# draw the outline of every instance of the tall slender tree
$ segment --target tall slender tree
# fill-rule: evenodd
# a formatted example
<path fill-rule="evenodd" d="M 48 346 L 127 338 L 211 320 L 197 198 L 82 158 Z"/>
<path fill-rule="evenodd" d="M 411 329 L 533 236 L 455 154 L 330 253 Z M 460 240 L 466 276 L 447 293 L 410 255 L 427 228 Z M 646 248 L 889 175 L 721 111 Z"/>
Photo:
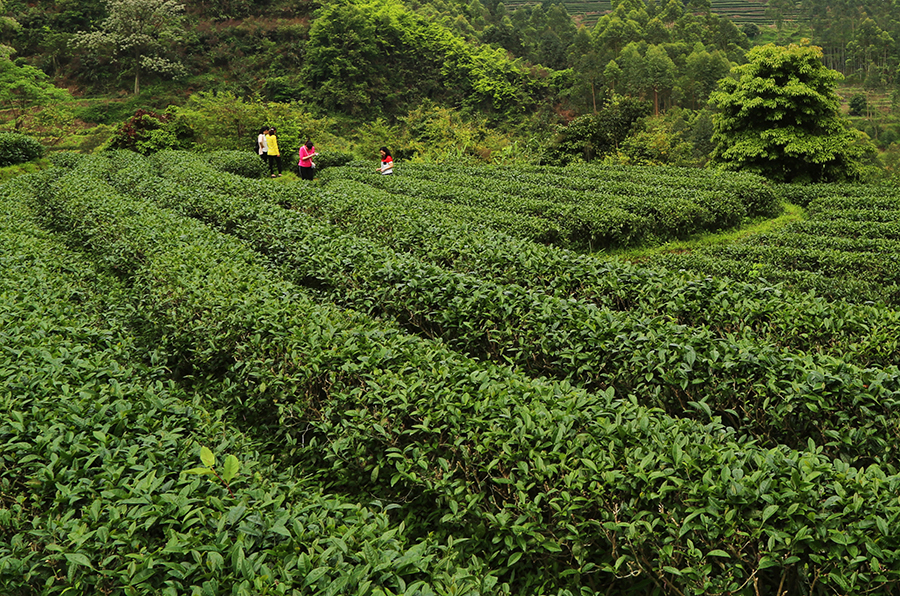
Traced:
<path fill-rule="evenodd" d="M 674 63 L 661 46 L 655 45 L 648 48 L 644 60 L 644 70 L 646 85 L 652 90 L 653 96 L 654 115 L 659 115 L 660 109 L 659 93 L 669 91 L 674 86 L 676 67 Z"/>

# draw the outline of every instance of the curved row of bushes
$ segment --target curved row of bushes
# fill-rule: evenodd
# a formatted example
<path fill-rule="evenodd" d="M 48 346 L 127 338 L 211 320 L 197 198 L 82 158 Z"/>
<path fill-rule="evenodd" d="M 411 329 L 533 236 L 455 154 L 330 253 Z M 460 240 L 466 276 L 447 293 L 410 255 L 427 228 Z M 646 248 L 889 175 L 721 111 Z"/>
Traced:
<path fill-rule="evenodd" d="M 131 326 L 134 298 L 120 282 L 34 224 L 34 215 L 23 206 L 53 185 L 53 176 L 24 177 L 0 188 L 0 308 L 4 321 L 0 354 L 0 522 L 0 591 L 4 594 L 125 594 L 144 596 L 192 594 L 241 595 L 320 593 L 401 594 L 410 589 L 432 594 L 488 594 L 496 581 L 476 560 L 462 562 L 451 545 L 418 536 L 392 514 L 390 505 L 331 494 L 310 480 L 305 468 L 288 464 L 248 425 L 246 434 L 236 427 L 244 416 L 241 407 L 176 385 L 158 352 L 147 353 L 138 329 Z"/>
<path fill-rule="evenodd" d="M 403 168 L 404 175 L 440 181 L 449 172 L 455 180 L 466 181 L 464 185 L 488 188 L 514 196 L 521 194 L 531 197 L 578 203 L 630 204 L 640 212 L 654 212 L 673 200 L 700 206 L 712 215 L 712 225 L 718 227 L 732 226 L 746 217 L 771 216 L 781 212 L 779 197 L 772 187 L 764 178 L 750 174 L 708 171 L 684 168 L 634 167 L 586 165 L 562 167 L 455 167 L 418 165 L 413 168 Z"/>
<path fill-rule="evenodd" d="M 813 291 L 830 299 L 859 303 L 870 302 L 896 307 L 900 302 L 900 274 L 895 257 L 898 238 L 897 225 L 900 220 L 900 197 L 889 188 L 860 185 L 813 185 L 808 198 L 807 219 L 768 234 L 752 237 L 736 245 L 706 248 L 690 254 L 666 255 L 652 261 L 657 266 L 681 268 L 709 275 L 723 275 L 742 280 L 763 278 L 773 283 L 780 282 L 802 291 Z"/>
<path fill-rule="evenodd" d="M 402 502 L 405 518 L 421 531 L 466 540 L 461 551 L 481 554 L 513 592 L 645 593 L 650 590 L 750 594 L 755 590 L 807 591 L 812 583 L 839 591 L 896 590 L 900 537 L 895 530 L 900 510 L 893 492 L 900 482 L 874 465 L 861 470 L 823 456 L 818 447 L 764 449 L 731 433 L 720 425 L 667 417 L 608 392 L 590 394 L 562 384 L 523 379 L 505 369 L 476 363 L 435 343 L 419 340 L 357 315 L 314 303 L 280 280 L 246 247 L 192 222 L 112 190 L 103 179 L 79 167 L 41 195 L 57 223 L 127 278 L 139 315 L 162 352 L 180 358 L 171 364 L 190 371 L 192 384 L 217 388 L 217 399 L 238 403 L 260 423 L 276 413 L 278 422 L 267 427 L 286 458 L 297 458 L 346 491 Z"/>
<path fill-rule="evenodd" d="M 595 390 L 613 386 L 619 394 L 633 393 L 675 415 L 698 414 L 708 407 L 762 442 L 795 445 L 812 436 L 835 456 L 871 458 L 893 464 L 891 409 L 898 389 L 895 371 L 862 371 L 842 360 L 818 359 L 781 352 L 757 341 L 722 338 L 708 330 L 684 328 L 656 316 L 615 312 L 582 302 L 551 297 L 518 284 L 497 284 L 427 264 L 313 221 L 308 216 L 283 210 L 261 199 L 234 197 L 186 189 L 184 183 L 203 170 L 195 162 L 171 155 L 157 162 L 167 182 L 154 176 L 148 164 L 140 164 L 113 174 L 112 181 L 122 193 L 134 194 L 202 220 L 223 231 L 234 234 L 283 266 L 289 279 L 320 291 L 330 300 L 368 313 L 389 315 L 425 336 L 439 337 L 459 351 L 514 364 L 534 375 L 553 375 Z M 881 379 L 870 390 L 868 378 Z"/>
<path fill-rule="evenodd" d="M 323 188 L 303 186 L 280 187 L 207 173 L 200 168 L 193 172 L 192 186 L 225 195 L 252 196 L 307 213 L 400 252 L 409 252 L 424 261 L 500 283 L 518 284 L 527 279 L 527 286 L 561 298 L 578 298 L 615 310 L 632 310 L 669 317 L 685 325 L 709 327 L 717 333 L 764 341 L 791 351 L 820 352 L 854 360 L 864 366 L 890 366 L 900 357 L 900 336 L 896 332 L 900 312 L 868 305 L 833 302 L 809 294 L 789 292 L 774 284 L 759 284 L 756 279 L 768 271 L 757 266 L 757 275 L 747 275 L 752 262 L 735 262 L 741 269 L 730 271 L 736 278 L 742 274 L 745 281 L 706 277 L 714 273 L 727 274 L 727 269 L 699 269 L 705 273 L 678 272 L 679 263 L 667 256 L 673 270 L 632 265 L 539 245 L 509 236 L 431 202 L 404 201 L 352 181 L 333 181 Z M 867 283 L 847 283 L 848 293 L 867 297 Z"/>
<path fill-rule="evenodd" d="M 439 170 L 432 166 L 404 165 L 401 176 L 383 177 L 375 176 L 366 168 L 346 167 L 331 170 L 325 180 L 349 179 L 395 194 L 465 206 L 475 209 L 495 209 L 545 220 L 545 225 L 554 230 L 559 239 L 554 243 L 577 249 L 611 248 L 686 237 L 697 232 L 716 230 L 736 225 L 745 217 L 772 214 L 780 207 L 773 191 L 758 179 L 753 186 L 738 176 L 731 185 L 723 183 L 712 189 L 696 189 L 683 173 L 681 186 L 656 187 L 653 183 L 659 179 L 643 180 L 639 169 L 635 169 L 637 180 L 627 183 L 606 181 L 598 175 L 579 184 L 557 174 L 533 172 L 522 168 L 476 168 L 454 167 Z M 471 219 L 480 217 L 476 211 Z"/>

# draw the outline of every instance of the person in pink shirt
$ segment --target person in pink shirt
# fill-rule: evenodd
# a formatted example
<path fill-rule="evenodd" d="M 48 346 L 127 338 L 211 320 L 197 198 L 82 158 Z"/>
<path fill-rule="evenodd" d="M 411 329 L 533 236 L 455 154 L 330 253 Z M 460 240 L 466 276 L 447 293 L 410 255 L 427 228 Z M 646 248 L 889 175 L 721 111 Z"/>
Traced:
<path fill-rule="evenodd" d="M 299 159 L 298 166 L 301 179 L 306 180 L 312 180 L 314 177 L 314 171 L 315 165 L 310 158 L 318 154 L 317 153 L 312 142 L 308 140 L 305 144 L 300 147 L 299 152 Z"/>

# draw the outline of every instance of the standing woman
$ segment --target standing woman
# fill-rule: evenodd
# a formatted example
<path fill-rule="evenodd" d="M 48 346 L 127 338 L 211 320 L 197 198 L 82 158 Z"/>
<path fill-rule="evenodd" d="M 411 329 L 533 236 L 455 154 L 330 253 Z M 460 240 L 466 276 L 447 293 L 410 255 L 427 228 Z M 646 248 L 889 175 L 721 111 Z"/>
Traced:
<path fill-rule="evenodd" d="M 313 156 L 318 155 L 313 144 L 309 139 L 305 144 L 300 147 L 299 152 L 299 160 L 298 164 L 300 176 L 302 180 L 313 180 L 314 176 L 314 170 L 315 166 L 311 159 Z"/>
<path fill-rule="evenodd" d="M 270 127 L 267 138 L 269 169 L 272 178 L 274 178 L 281 175 L 281 167 L 280 154 L 277 142 L 276 129 L 275 127 Z M 275 171 L 276 167 L 278 172 L 276 177 Z"/>
<path fill-rule="evenodd" d="M 389 175 L 393 173 L 393 161 L 392 157 L 388 148 L 383 146 L 379 150 L 381 157 L 381 165 L 378 169 L 382 175 Z"/>
<path fill-rule="evenodd" d="M 267 138 L 266 138 L 269 127 L 264 125 L 260 130 L 257 140 L 258 149 L 258 153 L 263 162 L 267 163 L 268 148 L 267 143 Z"/>

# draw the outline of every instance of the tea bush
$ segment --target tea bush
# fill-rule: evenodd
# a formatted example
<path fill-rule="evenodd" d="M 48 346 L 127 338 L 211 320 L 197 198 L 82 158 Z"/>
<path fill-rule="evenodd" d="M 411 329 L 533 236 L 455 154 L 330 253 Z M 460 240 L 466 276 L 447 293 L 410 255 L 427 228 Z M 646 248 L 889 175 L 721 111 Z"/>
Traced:
<path fill-rule="evenodd" d="M 204 176 L 198 164 L 170 155 L 156 161 L 165 175 L 175 178 L 171 183 L 152 176 L 149 164 L 137 164 L 110 177 L 119 191 L 142 197 L 204 221 L 242 239 L 283 266 L 287 278 L 320 291 L 329 300 L 373 315 L 391 315 L 406 327 L 429 337 L 439 337 L 459 351 L 516 365 L 535 375 L 548 374 L 594 390 L 612 386 L 620 393 L 641 394 L 673 415 L 687 416 L 699 410 L 685 410 L 685 403 L 702 402 L 716 412 L 742 412 L 726 417 L 765 444 L 772 442 L 793 445 L 812 436 L 833 454 L 849 458 L 865 457 L 893 464 L 895 457 L 890 442 L 883 439 L 892 432 L 889 418 L 896 388 L 888 372 L 882 382 L 884 393 L 870 392 L 852 379 L 862 371 L 843 375 L 848 364 L 782 353 L 754 340 L 723 338 L 705 329 L 686 329 L 655 316 L 638 316 L 598 309 L 589 304 L 549 297 L 516 284 L 501 285 L 462 274 L 454 274 L 311 221 L 308 217 L 244 196 L 232 198 L 186 187 L 189 179 Z M 867 432 L 835 412 L 855 411 L 865 407 L 872 419 Z M 820 371 L 833 382 L 831 391 L 804 383 L 811 370 Z M 818 401 L 814 414 L 796 404 Z M 667 337 L 670 350 L 659 349 L 659 337 Z M 748 401 L 745 387 L 754 388 Z"/>
<path fill-rule="evenodd" d="M 324 491 L 307 479 L 307 471 L 285 463 L 277 451 L 259 452 L 261 432 L 249 425 L 241 431 L 235 405 L 219 402 L 217 410 L 209 408 L 214 396 L 190 393 L 173 380 L 156 354 L 146 355 L 131 324 L 139 296 L 60 240 L 35 225 L 35 216 L 25 205 L 38 204 L 37 193 L 54 183 L 48 174 L 7 183 L 0 191 L 0 308 L 4 318 L 4 350 L 0 351 L 0 404 L 5 414 L 0 423 L 0 591 L 5 594 L 236 594 L 240 595 L 322 593 L 336 589 L 351 593 L 486 594 L 497 581 L 475 558 L 464 566 L 452 544 L 415 536 L 389 512 L 396 507 L 366 499 L 365 505 Z"/>
<path fill-rule="evenodd" d="M 267 174 L 266 165 L 257 154 L 247 151 L 215 151 L 205 155 L 206 161 L 215 169 L 221 172 L 226 172 L 238 175 L 247 178 L 262 178 Z"/>
<path fill-rule="evenodd" d="M 532 235 L 522 232 L 533 218 L 508 219 L 502 223 L 465 207 L 425 200 L 408 200 L 347 180 L 330 181 L 323 191 L 302 187 L 278 187 L 226 179 L 183 164 L 176 178 L 193 177 L 193 184 L 215 193 L 243 196 L 249 195 L 304 212 L 353 233 L 443 267 L 503 283 L 519 284 L 525 278 L 529 286 L 562 298 L 578 298 L 615 310 L 638 310 L 673 318 L 682 324 L 711 326 L 717 333 L 759 338 L 793 351 L 812 351 L 844 356 L 868 365 L 894 364 L 900 355 L 900 338 L 895 331 L 899 312 L 868 305 L 829 301 L 820 296 L 791 292 L 775 283 L 760 284 L 754 279 L 741 281 L 709 277 L 713 273 L 727 271 L 698 267 L 700 274 L 680 270 L 674 257 L 667 257 L 671 270 L 629 264 L 541 245 L 521 239 L 548 233 L 537 224 Z M 865 226 L 867 238 L 890 233 L 889 224 L 861 222 L 846 233 L 855 234 Z M 867 296 L 866 280 L 845 280 L 855 298 Z M 517 238 L 496 230 L 519 224 Z M 812 277 L 798 272 L 793 277 L 802 281 Z M 800 221 L 792 226 L 812 226 L 816 222 Z M 826 292 L 834 291 L 827 280 L 822 283 Z M 752 264 L 745 261 L 739 264 L 744 269 Z M 182 164 L 174 159 L 167 163 Z"/>
<path fill-rule="evenodd" d="M 131 323 L 171 377 L 175 394 L 191 388 L 204 402 L 231 412 L 242 431 L 283 467 L 293 467 L 361 502 L 393 502 L 414 536 L 429 537 L 440 552 L 455 553 L 447 563 L 412 550 L 404 560 L 436 561 L 417 575 L 433 593 L 456 593 L 462 577 L 466 593 L 722 593 L 897 592 L 900 544 L 895 466 L 834 459 L 812 438 L 797 448 L 761 445 L 711 411 L 691 418 L 671 416 L 639 404 L 645 393 L 626 395 L 609 388 L 591 393 L 562 382 L 526 378 L 513 368 L 479 362 L 435 342 L 411 336 L 390 323 L 335 306 L 283 279 L 268 260 L 241 241 L 109 185 L 119 172 L 143 167 L 140 160 L 118 157 L 85 161 L 48 184 L 34 184 L 33 197 L 43 220 L 121 280 Z M 283 561 L 309 584 L 329 573 L 265 547 L 284 536 L 276 516 L 268 531 L 249 515 L 236 532 L 211 541 L 229 555 L 193 558 L 201 570 L 190 567 L 191 583 L 202 591 L 279 590 L 267 581 Z M 862 380 L 836 362 L 832 372 L 809 370 L 805 381 L 813 397 L 841 390 L 842 378 L 888 389 L 893 371 Z M 153 496 L 171 477 L 143 477 L 126 496 L 108 492 L 108 498 L 155 513 Z M 660 374 L 673 374 L 690 358 L 663 333 L 646 340 L 656 346 Z M 227 212 L 222 230 L 252 229 L 262 212 L 248 203 L 242 212 Z M 230 531 L 248 510 L 225 507 L 204 526 Z M 335 541 L 322 560 L 340 562 L 367 549 Z M 745 362 L 793 366 L 747 349 L 728 369 Z M 840 414 L 864 433 L 871 414 L 863 409 Z M 198 180 L 198 186 L 252 187 L 254 180 Z M 253 559 L 234 550 L 240 534 L 261 554 Z M 225 503 L 228 487 L 210 481 L 201 488 Z M 100 565 L 86 555 L 64 559 L 77 568 Z M 222 458 L 241 437 L 221 432 Z M 179 581 L 167 566 L 154 566 L 150 576 Z M 812 412 L 823 404 L 817 397 L 794 405 Z M 146 475 L 146 468 L 126 460 L 118 467 Z M 133 559 L 135 572 L 147 573 L 145 557 Z M 453 561 L 473 561 L 461 576 Z M 168 445 L 163 435 L 153 435 L 149 445 Z M 310 544 L 310 536 L 298 534 L 297 547 Z M 396 582 L 385 593 L 411 589 Z M 175 513 L 172 524 L 193 520 Z M 304 588 L 295 580 L 283 590 Z M 302 516 L 293 508 L 286 519 Z"/>
<path fill-rule="evenodd" d="M 344 166 L 352 162 L 354 158 L 351 154 L 338 151 L 326 151 L 321 153 L 320 153 L 314 158 L 317 170 L 320 172 L 327 168 Z"/>
<path fill-rule="evenodd" d="M 20 133 L 0 132 L 0 167 L 4 167 L 27 162 L 41 158 L 45 153 L 45 149 L 41 143 L 32 137 Z"/>

